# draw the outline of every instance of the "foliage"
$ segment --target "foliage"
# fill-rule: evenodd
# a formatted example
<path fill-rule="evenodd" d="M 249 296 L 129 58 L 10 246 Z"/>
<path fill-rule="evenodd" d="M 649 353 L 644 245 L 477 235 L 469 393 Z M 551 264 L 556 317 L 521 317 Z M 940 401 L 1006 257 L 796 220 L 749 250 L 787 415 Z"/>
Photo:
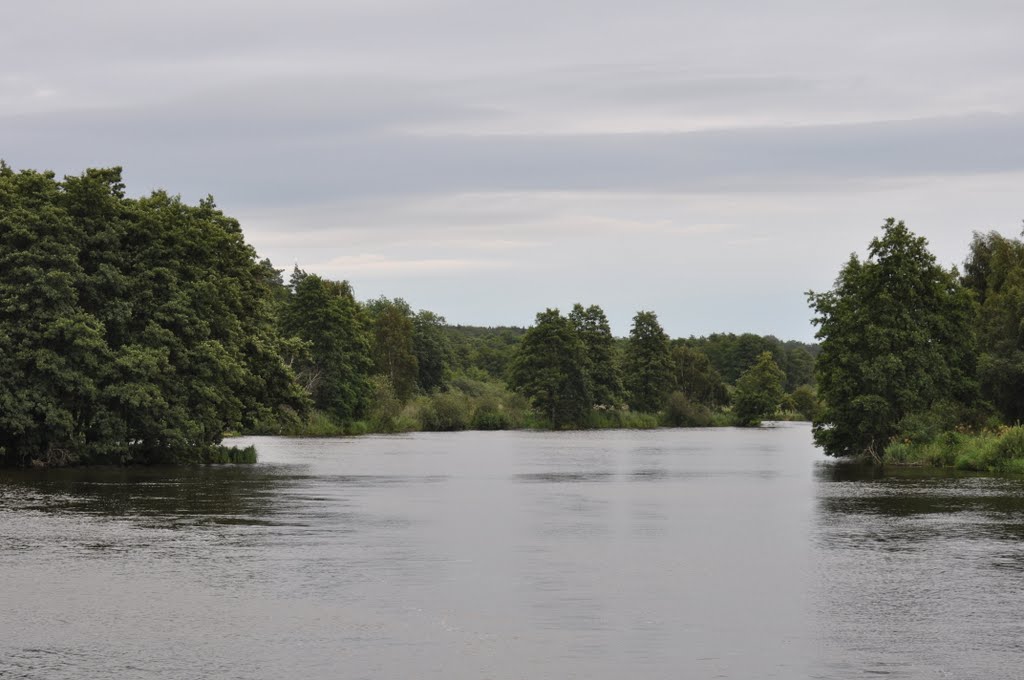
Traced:
<path fill-rule="evenodd" d="M 614 410 L 596 410 L 592 412 L 587 426 L 596 429 L 622 429 L 645 430 L 658 428 L 661 424 L 657 415 L 650 413 L 643 413 L 619 409 Z"/>
<path fill-rule="evenodd" d="M 457 325 L 444 327 L 452 350 L 452 369 L 458 371 L 480 370 L 491 379 L 506 382 L 519 344 L 526 332 L 525 329 L 514 327 L 497 327 L 493 328 Z"/>
<path fill-rule="evenodd" d="M 327 412 L 339 422 L 353 420 L 365 414 L 370 392 L 369 376 L 372 363 L 370 353 L 371 339 L 365 314 L 356 301 L 351 287 L 346 281 L 336 282 L 306 273 L 296 268 L 291 278 L 289 297 L 282 310 L 280 323 L 284 333 L 304 343 L 305 353 L 291 357 L 293 367 L 319 409 Z"/>
<path fill-rule="evenodd" d="M 901 420 L 911 413 L 927 410 L 943 399 L 966 405 L 972 403 L 976 395 L 972 300 L 970 294 L 959 283 L 955 273 L 937 265 L 923 238 L 913 235 L 902 223 L 889 219 L 883 227 L 883 235 L 871 240 L 868 259 L 862 262 L 854 254 L 842 269 L 831 292 L 808 294 L 822 347 L 817 364 L 819 392 L 826 404 L 814 424 L 814 439 L 831 456 L 868 454 L 879 459 L 886 445 L 898 433 Z"/>
<path fill-rule="evenodd" d="M 444 388 L 453 359 L 451 343 L 445 331 L 445 318 L 426 310 L 421 310 L 413 318 L 413 348 L 418 368 L 418 381 L 420 389 L 427 393 Z"/>
<path fill-rule="evenodd" d="M 1006 238 L 995 232 L 985 234 L 975 233 L 965 265 L 963 284 L 974 292 L 979 305 L 977 322 L 978 348 L 978 375 L 982 396 L 996 406 L 1008 423 L 1024 420 L 1024 349 L 1024 244 L 1019 240 Z"/>
<path fill-rule="evenodd" d="M 729 403 L 729 392 L 721 376 L 711 363 L 706 354 L 699 350 L 683 345 L 676 345 L 672 350 L 672 360 L 674 368 L 674 386 L 689 400 L 710 407 L 724 406 Z"/>
<path fill-rule="evenodd" d="M 675 391 L 668 397 L 663 416 L 663 420 L 666 425 L 673 427 L 706 427 L 712 424 L 711 412 L 705 405 L 691 401 L 682 391 Z"/>
<path fill-rule="evenodd" d="M 803 417 L 806 421 L 812 421 L 816 419 L 821 409 L 821 405 L 818 398 L 816 389 L 810 385 L 801 385 L 794 390 L 789 396 L 793 409 Z"/>
<path fill-rule="evenodd" d="M 593 402 L 587 373 L 588 363 L 585 345 L 576 332 L 571 321 L 561 315 L 556 308 L 537 314 L 535 325 L 526 332 L 520 344 L 512 366 L 510 385 L 530 399 L 535 409 L 550 421 L 551 427 L 578 426 L 585 424 Z"/>
<path fill-rule="evenodd" d="M 787 391 L 794 391 L 799 385 L 812 383 L 815 358 L 820 348 L 814 345 L 793 341 L 782 341 L 773 336 L 762 336 L 750 333 L 738 335 L 730 334 L 715 334 L 702 338 L 692 338 L 674 341 L 675 346 L 686 346 L 700 351 L 706 355 L 714 369 L 720 374 L 724 382 L 734 383 L 744 371 L 754 364 L 762 352 L 769 351 L 786 376 L 784 387 Z"/>
<path fill-rule="evenodd" d="M 628 403 L 631 409 L 643 412 L 658 412 L 672 388 L 673 378 L 673 366 L 668 337 L 663 330 L 654 312 L 640 311 L 634 317 L 624 357 L 625 384 L 628 394 Z"/>
<path fill-rule="evenodd" d="M 604 311 L 597 304 L 585 308 L 577 302 L 568 317 L 584 346 L 587 358 L 587 369 L 594 405 L 613 406 L 621 402 L 623 391 L 621 372 L 610 327 Z"/>
<path fill-rule="evenodd" d="M 417 410 L 417 417 L 423 430 L 440 432 L 447 431 L 458 431 L 468 429 L 472 420 L 472 409 L 469 398 L 457 391 L 450 391 L 418 399 L 416 404 Z"/>
<path fill-rule="evenodd" d="M 398 421 L 402 411 L 402 402 L 398 397 L 388 376 L 378 375 L 370 379 L 371 391 L 368 411 L 369 419 L 375 432 L 393 432 L 399 430 Z"/>
<path fill-rule="evenodd" d="M 739 423 L 743 425 L 753 425 L 773 415 L 777 410 L 784 395 L 783 384 L 785 376 L 774 360 L 771 352 L 765 351 L 758 358 L 755 364 L 740 376 L 736 383 L 736 387 L 733 396 L 733 410 Z"/>
<path fill-rule="evenodd" d="M 416 391 L 419 374 L 419 366 L 417 357 L 414 351 L 414 327 L 412 310 L 406 302 L 399 298 L 392 300 L 382 297 L 367 303 L 366 308 L 370 318 L 371 338 L 371 353 L 375 374 L 386 376 L 399 400 L 403 402 L 409 399 Z"/>
<path fill-rule="evenodd" d="M 954 467 L 961 470 L 1020 474 L 1024 473 L 1024 427 L 1004 427 L 993 430 L 983 430 L 974 433 L 960 430 L 946 431 L 928 441 L 913 441 L 908 438 L 899 438 L 889 443 L 885 450 L 885 460 L 890 463 L 939 467 Z"/>
<path fill-rule="evenodd" d="M 290 371 L 281 360 L 280 341 L 272 321 L 272 295 L 265 270 L 243 238 L 238 223 L 220 212 L 209 198 L 192 207 L 161 191 L 140 199 L 125 199 L 120 169 L 92 170 L 58 183 L 52 173 L 20 172 L 0 165 L 0 369 L 5 377 L 0 387 L 0 446 L 5 464 L 61 464 L 97 462 L 202 462 L 224 457 L 217 448 L 224 431 L 245 427 L 287 409 L 300 413 L 306 406 Z"/>

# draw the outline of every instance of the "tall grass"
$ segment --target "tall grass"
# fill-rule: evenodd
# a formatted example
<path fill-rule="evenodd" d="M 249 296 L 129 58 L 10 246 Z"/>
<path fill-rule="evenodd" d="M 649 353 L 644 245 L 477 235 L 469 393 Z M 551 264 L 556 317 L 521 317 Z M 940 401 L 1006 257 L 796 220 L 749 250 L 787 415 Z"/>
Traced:
<path fill-rule="evenodd" d="M 953 431 L 941 433 L 932 439 L 920 439 L 916 441 L 906 437 L 894 441 L 886 447 L 884 459 L 888 464 L 951 467 L 962 470 L 1024 474 L 1024 427 L 1016 426 L 972 433 Z"/>

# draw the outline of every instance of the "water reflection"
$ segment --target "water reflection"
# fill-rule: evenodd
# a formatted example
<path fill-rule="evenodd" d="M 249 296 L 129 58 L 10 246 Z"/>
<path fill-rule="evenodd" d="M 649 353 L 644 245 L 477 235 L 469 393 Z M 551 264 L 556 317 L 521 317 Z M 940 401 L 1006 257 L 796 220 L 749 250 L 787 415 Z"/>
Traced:
<path fill-rule="evenodd" d="M 818 550 L 813 612 L 825 634 L 825 649 L 843 662 L 824 661 L 830 677 L 860 677 L 864 672 L 904 678 L 943 677 L 975 677 L 983 668 L 985 677 L 1016 677 L 1024 627 L 1012 612 L 1022 610 L 1024 599 L 1024 485 L 1021 480 L 930 469 L 886 469 L 830 463 L 815 464 L 817 518 L 814 537 Z"/>

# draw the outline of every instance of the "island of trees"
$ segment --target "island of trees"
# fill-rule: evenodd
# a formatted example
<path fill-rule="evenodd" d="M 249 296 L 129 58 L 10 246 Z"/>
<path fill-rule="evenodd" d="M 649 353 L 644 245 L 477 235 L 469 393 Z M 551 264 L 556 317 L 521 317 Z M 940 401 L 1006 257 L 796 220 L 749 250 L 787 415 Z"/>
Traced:
<path fill-rule="evenodd" d="M 140 199 L 125 197 L 120 168 L 93 170 L 59 180 L 51 173 L 13 170 L 0 161 L 0 465 L 246 462 L 256 453 L 221 445 L 230 432 L 321 435 L 428 430 L 754 425 L 765 419 L 812 419 L 814 438 L 827 454 L 882 462 L 1024 472 L 1024 375 L 1024 243 L 993 233 L 974 235 L 962 273 L 939 266 L 924 240 L 893 219 L 870 244 L 866 260 L 851 255 L 830 291 L 808 293 L 820 344 L 813 345 L 752 334 L 669 338 L 652 310 L 637 311 L 627 338 L 614 337 L 604 311 L 596 304 L 540 311 L 530 329 L 453 326 L 430 310 L 413 310 L 402 298 L 359 301 L 350 284 L 294 269 L 287 278 L 246 244 L 239 223 L 221 212 L 210 197 L 193 206 L 160 190 Z"/>

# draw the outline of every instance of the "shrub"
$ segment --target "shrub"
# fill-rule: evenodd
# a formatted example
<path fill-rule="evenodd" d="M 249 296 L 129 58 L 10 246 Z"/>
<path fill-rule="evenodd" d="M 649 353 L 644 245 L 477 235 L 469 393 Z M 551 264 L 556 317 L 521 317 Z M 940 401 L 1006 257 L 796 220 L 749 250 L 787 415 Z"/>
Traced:
<path fill-rule="evenodd" d="M 467 429 L 471 420 L 469 401 L 461 392 L 452 391 L 422 398 L 417 401 L 418 407 L 418 419 L 425 431 L 455 431 Z"/>
<path fill-rule="evenodd" d="M 682 391 L 675 391 L 668 398 L 663 416 L 663 421 L 666 425 L 674 427 L 705 427 L 710 425 L 712 421 L 711 414 L 708 408 L 700 403 L 691 402 Z"/>

